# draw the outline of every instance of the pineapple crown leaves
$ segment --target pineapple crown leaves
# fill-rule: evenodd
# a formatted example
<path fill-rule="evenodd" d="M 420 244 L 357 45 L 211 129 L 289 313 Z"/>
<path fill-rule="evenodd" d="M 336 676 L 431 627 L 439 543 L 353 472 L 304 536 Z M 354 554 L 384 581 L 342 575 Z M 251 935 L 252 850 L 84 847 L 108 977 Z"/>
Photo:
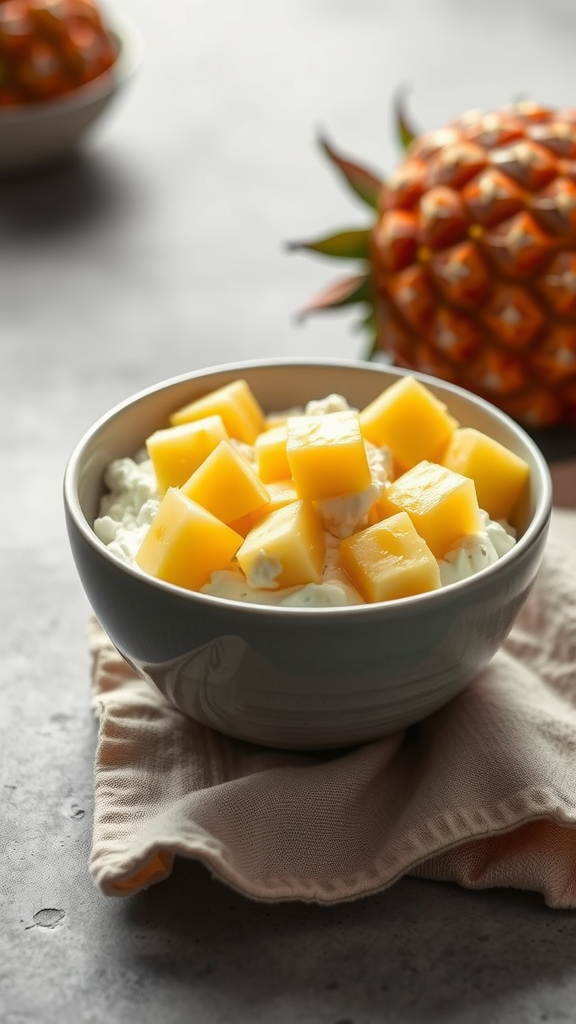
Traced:
<path fill-rule="evenodd" d="M 417 138 L 418 134 L 414 127 L 410 123 L 406 115 L 405 104 L 405 98 L 407 90 L 407 86 L 402 86 L 396 92 L 393 103 L 395 118 L 395 124 L 398 140 L 403 150 L 407 150 L 412 142 Z"/>
<path fill-rule="evenodd" d="M 378 210 L 378 202 L 381 188 L 383 183 L 381 177 L 370 170 L 360 165 L 343 154 L 339 153 L 323 136 L 319 135 L 318 142 L 321 148 L 333 165 L 340 173 L 353 192 L 369 206 L 374 210 Z"/>
<path fill-rule="evenodd" d="M 369 259 L 370 228 L 354 228 L 345 230 L 314 240 L 299 242 L 293 241 L 286 244 L 288 251 L 304 250 L 336 258 Z"/>
<path fill-rule="evenodd" d="M 324 290 L 309 301 L 298 313 L 298 318 L 301 322 L 311 313 L 337 309 L 355 304 L 364 303 L 371 307 L 373 299 L 372 283 L 369 268 L 369 255 L 371 227 L 346 229 L 314 240 L 289 242 L 286 247 L 290 251 L 305 251 L 334 258 L 360 260 L 366 265 L 363 272 L 348 276 L 330 284 Z M 319 144 L 331 162 L 355 194 L 374 211 L 378 209 L 378 199 L 383 183 L 380 177 L 337 151 L 324 137 L 320 136 Z"/>
<path fill-rule="evenodd" d="M 332 258 L 362 260 L 366 266 L 363 272 L 334 282 L 311 300 L 300 311 L 297 318 L 302 321 L 308 314 L 360 303 L 368 304 L 368 315 L 361 320 L 360 328 L 368 333 L 370 345 L 369 357 L 373 354 L 376 339 L 372 309 L 373 301 L 373 290 L 369 266 L 371 227 L 349 228 L 312 240 L 287 242 L 287 251 L 304 251 Z M 319 134 L 318 142 L 324 153 L 352 191 L 373 211 L 377 211 L 384 182 L 382 177 L 335 149 L 323 134 Z M 417 136 L 406 117 L 404 109 L 404 89 L 397 91 L 394 103 L 397 136 L 402 148 L 406 149 Z"/>
<path fill-rule="evenodd" d="M 310 313 L 340 308 L 362 302 L 372 304 L 372 289 L 369 275 L 365 273 L 351 276 L 332 283 L 318 295 L 307 303 L 299 312 L 298 319 L 303 320 Z"/>

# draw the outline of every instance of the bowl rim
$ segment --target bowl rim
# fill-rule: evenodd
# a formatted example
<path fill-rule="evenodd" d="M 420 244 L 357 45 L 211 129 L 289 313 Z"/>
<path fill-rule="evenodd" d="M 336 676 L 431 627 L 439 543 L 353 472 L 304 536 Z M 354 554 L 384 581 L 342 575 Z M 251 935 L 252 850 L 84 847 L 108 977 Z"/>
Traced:
<path fill-rule="evenodd" d="M 105 12 L 103 19 L 105 27 L 114 38 L 117 48 L 117 54 L 114 63 L 97 77 L 60 96 L 15 107 L 0 108 L 0 129 L 5 126 L 41 120 L 66 114 L 94 102 L 117 90 L 133 76 L 142 62 L 145 48 L 144 37 L 135 23 L 123 13 L 116 11 L 112 13 Z"/>
<path fill-rule="evenodd" d="M 368 619 L 374 616 L 403 617 L 410 608 L 424 609 L 429 602 L 440 608 L 485 581 L 487 585 L 499 574 L 506 573 L 511 558 L 517 559 L 548 529 L 552 506 L 552 481 L 546 461 L 541 451 L 524 428 L 496 406 L 470 391 L 439 378 L 379 361 L 290 356 L 227 362 L 197 369 L 162 380 L 135 393 L 118 403 L 98 418 L 83 434 L 72 451 L 65 468 L 63 482 L 63 496 L 65 509 L 75 527 L 92 549 L 119 571 L 147 586 L 183 600 L 252 617 L 256 614 L 261 619 L 284 617 L 309 621 L 316 617 L 333 619 L 355 615 Z M 148 575 L 138 568 L 121 560 L 110 551 L 97 536 L 82 510 L 78 494 L 78 482 L 83 453 L 104 426 L 131 406 L 169 387 L 216 374 L 242 373 L 252 368 L 300 367 L 337 368 L 375 372 L 390 372 L 396 376 L 413 376 L 427 386 L 451 393 L 480 407 L 514 433 L 530 452 L 538 471 L 538 497 L 533 516 L 527 528 L 514 546 L 494 563 L 476 574 L 431 592 L 380 602 L 330 607 L 294 607 L 243 602 L 185 589 Z"/>

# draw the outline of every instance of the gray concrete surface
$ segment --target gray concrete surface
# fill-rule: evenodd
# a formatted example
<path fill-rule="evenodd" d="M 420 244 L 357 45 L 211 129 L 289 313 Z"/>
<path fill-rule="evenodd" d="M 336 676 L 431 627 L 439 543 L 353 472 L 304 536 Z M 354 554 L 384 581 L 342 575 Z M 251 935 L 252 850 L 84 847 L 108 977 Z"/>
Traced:
<path fill-rule="evenodd" d="M 112 404 L 148 384 L 201 365 L 268 354 L 361 355 L 361 344 L 344 315 L 295 326 L 292 313 L 331 273 L 324 264 L 285 254 L 283 240 L 362 220 L 362 213 L 319 157 L 314 142 L 317 128 L 382 169 L 393 167 L 397 152 L 392 132 L 391 98 L 397 83 L 410 83 L 413 119 L 432 128 L 469 106 L 497 106 L 521 94 L 559 106 L 576 102 L 576 7 L 571 0 L 485 0 L 481 5 L 462 0 L 205 0 L 124 0 L 121 9 L 139 23 L 148 49 L 140 76 L 79 157 L 51 170 L 0 183 L 1 520 L 0 859 L 0 1021 L 4 1024 L 130 1024 L 202 1022 L 209 1024 L 376 1024 L 381 1021 L 522 1024 L 576 1019 L 576 916 L 547 910 L 539 896 L 508 891 L 470 892 L 450 886 L 407 879 L 383 895 L 329 909 L 296 904 L 270 906 L 252 903 L 211 879 L 203 867 L 182 861 L 169 881 L 128 902 L 105 899 L 88 878 L 95 727 L 88 710 L 87 605 L 75 574 L 64 531 L 60 491 L 66 458 L 84 429 Z M 558 466 L 558 503 L 573 502 L 573 466 Z"/>

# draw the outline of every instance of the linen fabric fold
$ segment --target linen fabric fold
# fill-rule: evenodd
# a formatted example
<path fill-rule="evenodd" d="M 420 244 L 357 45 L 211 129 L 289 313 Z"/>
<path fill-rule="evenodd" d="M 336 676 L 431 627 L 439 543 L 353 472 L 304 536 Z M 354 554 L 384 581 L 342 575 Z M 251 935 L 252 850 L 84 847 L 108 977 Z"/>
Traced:
<path fill-rule="evenodd" d="M 169 876 L 176 855 L 199 859 L 218 878 L 251 898 L 273 901 L 298 900 L 328 903 L 349 900 L 381 891 L 405 875 L 452 881 L 471 888 L 510 887 L 540 892 L 550 908 L 576 908 L 576 513 L 554 511 L 546 553 L 536 584 L 507 641 L 488 666 L 456 699 L 417 725 L 394 735 L 347 751 L 295 752 L 258 747 L 217 733 L 178 712 L 153 687 L 133 674 L 95 620 L 90 625 L 93 705 L 99 721 L 95 774 L 94 830 L 90 869 L 95 883 L 108 895 L 129 896 Z"/>

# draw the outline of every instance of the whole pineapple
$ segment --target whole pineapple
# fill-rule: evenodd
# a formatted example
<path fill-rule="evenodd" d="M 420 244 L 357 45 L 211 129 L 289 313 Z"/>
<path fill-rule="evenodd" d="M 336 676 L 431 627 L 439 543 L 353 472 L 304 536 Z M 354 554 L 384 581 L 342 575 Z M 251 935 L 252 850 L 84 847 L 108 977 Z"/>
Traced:
<path fill-rule="evenodd" d="M 362 272 L 333 286 L 306 306 L 306 312 L 361 302 L 370 305 L 366 325 L 371 332 L 369 357 L 386 352 L 397 365 L 434 375 L 482 395 L 529 428 L 576 425 L 576 109 L 553 110 L 532 102 L 521 102 L 490 113 L 470 110 L 441 130 L 414 137 L 399 109 L 400 134 L 407 147 L 404 159 L 386 182 L 324 144 L 324 149 L 356 193 L 377 211 L 374 225 L 291 246 L 329 255 L 363 260 Z"/>
<path fill-rule="evenodd" d="M 49 100 L 67 93 L 96 78 L 112 66 L 116 58 L 114 42 L 106 28 L 95 0 L 0 0 L 0 109 Z"/>

